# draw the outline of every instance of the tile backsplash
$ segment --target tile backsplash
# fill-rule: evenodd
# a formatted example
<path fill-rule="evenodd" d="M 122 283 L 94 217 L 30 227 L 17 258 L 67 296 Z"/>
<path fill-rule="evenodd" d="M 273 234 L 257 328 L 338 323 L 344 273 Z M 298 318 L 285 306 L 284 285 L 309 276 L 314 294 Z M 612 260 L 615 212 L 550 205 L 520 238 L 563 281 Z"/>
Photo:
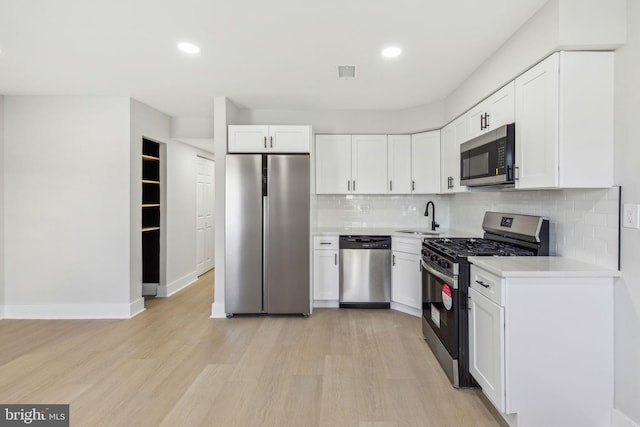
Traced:
<path fill-rule="evenodd" d="M 434 201 L 436 209 L 436 220 L 443 229 L 454 229 L 459 235 L 480 236 L 483 232 L 481 226 L 485 210 L 546 216 L 550 221 L 550 251 L 552 255 L 560 255 L 614 269 L 618 267 L 619 186 L 608 189 L 574 189 L 539 191 L 475 191 L 453 195 L 394 196 L 380 195 L 314 195 L 311 200 L 312 226 L 344 228 L 365 227 L 398 227 L 429 228 L 432 219 L 424 216 L 425 204 L 430 200 Z"/>
<path fill-rule="evenodd" d="M 618 269 L 618 259 L 619 186 L 608 189 L 573 189 L 542 191 L 472 192 L 455 195 L 450 202 L 450 221 L 452 228 L 466 231 L 475 235 L 482 233 L 481 224 L 486 210 L 545 216 L 550 219 L 550 255 L 560 255 L 609 268 Z"/>
<path fill-rule="evenodd" d="M 433 201 L 436 209 L 435 217 L 441 228 L 449 228 L 449 205 L 450 197 L 433 195 L 407 196 L 365 195 L 314 195 L 311 200 L 312 226 L 317 227 L 355 228 L 363 227 L 388 228 L 400 227 L 427 228 L 431 226 L 431 218 L 423 216 L 427 201 Z"/>

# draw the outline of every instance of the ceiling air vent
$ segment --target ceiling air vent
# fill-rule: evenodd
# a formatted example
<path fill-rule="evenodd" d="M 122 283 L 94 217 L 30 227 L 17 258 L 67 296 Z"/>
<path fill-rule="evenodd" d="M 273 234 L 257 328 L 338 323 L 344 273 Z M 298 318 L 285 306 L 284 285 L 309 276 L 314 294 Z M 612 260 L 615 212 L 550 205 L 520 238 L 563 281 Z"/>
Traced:
<path fill-rule="evenodd" d="M 339 65 L 338 68 L 338 78 L 341 79 L 353 79 L 355 78 L 356 70 L 356 66 L 354 65 Z"/>

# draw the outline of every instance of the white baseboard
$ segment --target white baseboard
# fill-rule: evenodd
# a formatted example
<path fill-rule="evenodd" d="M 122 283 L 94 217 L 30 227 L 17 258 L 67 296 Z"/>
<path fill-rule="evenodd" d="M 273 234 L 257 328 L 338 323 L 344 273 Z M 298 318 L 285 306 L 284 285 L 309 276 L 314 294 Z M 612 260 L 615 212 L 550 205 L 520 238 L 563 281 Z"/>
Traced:
<path fill-rule="evenodd" d="M 224 302 L 214 302 L 212 305 L 212 312 L 210 317 L 213 318 L 226 318 L 225 306 Z"/>
<path fill-rule="evenodd" d="M 313 303 L 313 307 L 316 308 L 339 308 L 339 301 L 337 300 L 314 300 Z"/>
<path fill-rule="evenodd" d="M 139 299 L 131 303 L 130 304 L 130 312 L 129 310 L 130 315 L 129 318 L 131 318 L 141 313 L 146 310 L 144 306 L 144 298 L 139 298 Z"/>
<path fill-rule="evenodd" d="M 39 305 L 6 305 L 4 314 L 6 319 L 127 319 L 132 317 L 132 310 L 140 304 L 136 301 L 135 307 L 131 304 L 61 304 Z"/>
<path fill-rule="evenodd" d="M 632 420 L 626 415 L 617 409 L 615 407 L 612 411 L 612 418 L 611 427 L 640 427 L 640 425 Z"/>
<path fill-rule="evenodd" d="M 422 311 L 419 309 L 413 308 L 400 303 L 395 302 L 391 302 L 390 304 L 390 308 L 394 310 L 398 311 L 417 317 L 422 317 Z"/>
<path fill-rule="evenodd" d="M 197 281 L 198 277 L 196 271 L 194 271 L 172 282 L 165 286 L 160 285 L 157 289 L 157 297 L 169 297 L 179 291 L 183 289 Z"/>

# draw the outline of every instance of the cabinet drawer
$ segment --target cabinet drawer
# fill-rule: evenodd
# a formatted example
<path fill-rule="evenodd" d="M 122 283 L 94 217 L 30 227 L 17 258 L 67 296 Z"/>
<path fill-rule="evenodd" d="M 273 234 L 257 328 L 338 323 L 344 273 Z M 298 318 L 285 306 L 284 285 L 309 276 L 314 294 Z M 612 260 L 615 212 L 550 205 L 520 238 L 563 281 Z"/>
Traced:
<path fill-rule="evenodd" d="M 504 297 L 503 293 L 504 289 L 504 279 L 475 266 L 471 264 L 470 273 L 470 287 L 499 305 L 504 306 Z"/>
<path fill-rule="evenodd" d="M 313 249 L 328 249 L 337 250 L 339 247 L 339 236 L 315 236 L 313 240 L 314 244 Z"/>
<path fill-rule="evenodd" d="M 422 239 L 418 238 L 394 237 L 392 239 L 392 250 L 397 251 L 415 254 L 421 254 Z"/>

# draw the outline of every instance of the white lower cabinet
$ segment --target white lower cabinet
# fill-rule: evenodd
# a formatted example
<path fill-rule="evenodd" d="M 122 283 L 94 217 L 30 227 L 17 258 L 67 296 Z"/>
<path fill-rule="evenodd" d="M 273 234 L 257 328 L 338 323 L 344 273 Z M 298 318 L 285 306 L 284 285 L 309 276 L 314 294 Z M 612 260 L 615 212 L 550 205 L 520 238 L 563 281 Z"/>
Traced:
<path fill-rule="evenodd" d="M 500 412 L 505 412 L 504 375 L 504 308 L 490 300 L 471 288 L 469 292 L 470 303 L 469 320 L 469 369 L 471 374 L 482 388 L 483 392 Z"/>
<path fill-rule="evenodd" d="M 314 306 L 318 307 L 327 306 L 338 306 L 339 294 L 339 236 L 316 236 L 314 239 L 313 264 L 313 286 Z"/>
<path fill-rule="evenodd" d="M 556 257 L 518 257 L 514 260 L 509 257 L 471 257 L 469 304 L 469 371 L 481 387 L 483 392 L 510 425 L 520 427 L 602 426 L 610 425 L 610 415 L 613 408 L 613 282 L 618 273 L 581 263 Z"/>
<path fill-rule="evenodd" d="M 421 284 L 421 240 L 413 238 L 400 238 L 392 237 L 392 290 L 391 294 L 392 304 L 392 308 L 417 316 L 421 316 L 422 297 Z"/>

